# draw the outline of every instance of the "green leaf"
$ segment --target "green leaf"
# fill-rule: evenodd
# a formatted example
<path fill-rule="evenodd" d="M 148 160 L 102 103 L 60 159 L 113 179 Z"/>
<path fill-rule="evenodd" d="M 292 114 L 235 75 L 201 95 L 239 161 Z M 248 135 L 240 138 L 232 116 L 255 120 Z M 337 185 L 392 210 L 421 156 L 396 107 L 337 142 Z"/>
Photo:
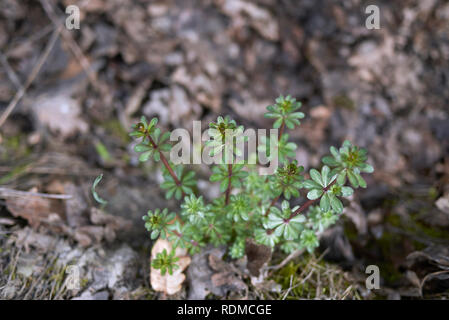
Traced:
<path fill-rule="evenodd" d="M 346 170 L 342 170 L 338 175 L 337 180 L 337 184 L 342 185 L 346 182 Z"/>
<path fill-rule="evenodd" d="M 220 184 L 220 192 L 225 192 L 227 189 L 229 184 L 229 180 L 227 179 L 223 180 L 222 180 Z"/>
<path fill-rule="evenodd" d="M 149 151 L 142 153 L 139 157 L 139 161 L 144 162 L 145 162 L 149 159 L 153 152 L 151 149 L 150 151 Z"/>
<path fill-rule="evenodd" d="M 360 166 L 360 170 L 367 173 L 370 173 L 374 172 L 374 168 L 370 165 L 366 163 L 365 163 Z"/>
<path fill-rule="evenodd" d="M 314 231 L 312 230 L 304 230 L 301 234 L 300 238 L 300 242 L 301 246 L 306 248 L 308 252 L 312 253 L 314 249 L 319 246 L 319 242 L 317 237 Z"/>
<path fill-rule="evenodd" d="M 344 197 L 348 197 L 352 195 L 353 193 L 353 189 L 351 187 L 343 186 L 341 189 L 342 194 Z"/>
<path fill-rule="evenodd" d="M 97 176 L 91 188 L 91 191 L 94 198 L 97 202 L 103 205 L 106 205 L 107 203 L 107 201 L 101 198 L 96 191 L 96 188 L 99 183 L 102 179 L 103 178 L 103 174 L 99 174 L 101 175 Z"/>
<path fill-rule="evenodd" d="M 328 186 L 331 177 L 329 177 L 330 172 L 330 168 L 329 167 L 325 165 L 322 169 L 321 172 L 321 179 L 324 187 Z"/>
<path fill-rule="evenodd" d="M 329 194 L 330 204 L 333 210 L 337 213 L 341 213 L 343 210 L 343 205 L 341 201 L 334 195 L 333 194 Z M 323 210 L 326 211 L 328 210 Z"/>
<path fill-rule="evenodd" d="M 320 207 L 322 211 L 328 211 L 330 208 L 330 203 L 329 194 L 326 192 L 321 198 L 320 203 Z"/>
<path fill-rule="evenodd" d="M 364 188 L 368 187 L 367 186 L 366 182 L 361 175 L 357 173 L 356 175 L 355 173 L 356 180 L 357 178 L 357 183 L 358 183 L 360 187 Z"/>
<path fill-rule="evenodd" d="M 359 187 L 359 183 L 355 175 L 352 171 L 348 171 L 347 174 L 349 180 L 351 184 L 354 188 L 358 188 Z"/>
<path fill-rule="evenodd" d="M 153 158 L 156 162 L 160 161 L 160 152 L 156 151 L 157 152 L 154 152 Z"/>
<path fill-rule="evenodd" d="M 309 189 L 320 189 L 323 187 L 320 184 L 312 180 L 307 180 L 303 182 L 303 187 Z"/>
<path fill-rule="evenodd" d="M 308 192 L 307 197 L 309 200 L 313 200 L 317 199 L 321 197 L 323 193 L 323 190 L 321 189 L 312 189 L 312 190 Z"/>
<path fill-rule="evenodd" d="M 152 150 L 152 147 L 148 146 L 150 145 L 143 144 L 139 144 L 134 147 L 134 150 L 139 153 L 142 152 L 149 151 L 147 150 Z"/>
<path fill-rule="evenodd" d="M 324 187 L 324 184 L 322 180 L 321 175 L 316 169 L 311 169 L 309 173 L 310 173 L 310 177 L 317 183 L 321 186 Z"/>

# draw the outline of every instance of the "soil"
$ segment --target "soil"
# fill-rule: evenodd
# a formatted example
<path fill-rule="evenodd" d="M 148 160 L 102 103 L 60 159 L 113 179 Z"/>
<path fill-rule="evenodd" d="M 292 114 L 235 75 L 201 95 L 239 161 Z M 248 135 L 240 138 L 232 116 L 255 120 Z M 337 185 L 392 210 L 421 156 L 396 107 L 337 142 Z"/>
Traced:
<path fill-rule="evenodd" d="M 232 266 L 234 282 L 206 296 L 237 298 L 434 299 L 449 298 L 449 89 L 449 3 L 442 0 L 377 1 L 283 0 L 188 0 L 146 1 L 142 0 L 38 1 L 1 0 L 0 9 L 0 298 L 7 299 L 140 299 L 183 298 L 197 294 L 192 285 L 192 275 L 209 281 L 215 272 L 227 275 Z M 208 266 L 204 255 L 192 259 L 206 265 L 208 277 L 191 266 L 185 287 L 173 297 L 152 291 L 149 275 L 149 260 L 152 243 L 141 219 L 148 209 L 163 208 L 177 210 L 179 202 L 166 200 L 160 188 L 161 168 L 150 163 L 140 164 L 128 132 L 141 115 L 158 117 L 162 129 L 192 128 L 192 120 L 201 120 L 203 130 L 217 115 L 229 115 L 245 127 L 270 128 L 270 123 L 262 114 L 279 94 L 290 94 L 303 103 L 304 121 L 289 136 L 299 146 L 296 157 L 305 170 L 318 166 L 323 155 L 346 139 L 368 149 L 369 161 L 376 171 L 367 178 L 368 189 L 358 190 L 348 203 L 344 218 L 323 236 L 318 253 L 297 258 L 259 283 L 248 276 L 238 260 L 216 270 Z M 81 12 L 80 29 L 69 30 L 65 28 L 66 6 L 76 4 Z M 209 199 L 218 189 L 208 181 L 208 168 L 198 165 L 199 187 Z M 366 289 L 366 267 L 376 264 L 381 273 L 380 289 Z M 367 4 L 380 7 L 380 29 L 368 29 L 365 25 Z M 69 290 L 65 285 L 72 265 L 80 267 L 81 287 Z M 105 174 L 96 191 L 108 202 L 103 208 L 93 200 L 90 189 L 95 178 L 101 173 Z M 73 195 L 70 200 L 38 197 L 35 193 Z M 270 266 L 281 262 L 286 256 L 274 251 Z M 13 190 L 28 192 L 26 197 L 11 196 Z M 287 276 L 300 284 L 293 290 Z"/>

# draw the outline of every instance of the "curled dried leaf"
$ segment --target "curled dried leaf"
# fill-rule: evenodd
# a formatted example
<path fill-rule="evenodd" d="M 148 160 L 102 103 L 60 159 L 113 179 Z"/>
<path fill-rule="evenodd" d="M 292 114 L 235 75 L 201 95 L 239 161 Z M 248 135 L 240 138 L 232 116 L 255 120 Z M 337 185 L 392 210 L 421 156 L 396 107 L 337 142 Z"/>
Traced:
<path fill-rule="evenodd" d="M 167 294 L 172 295 L 180 291 L 183 283 L 186 277 L 183 271 L 190 265 L 191 259 L 188 255 L 186 250 L 178 247 L 175 251 L 175 256 L 180 259 L 176 262 L 179 268 L 175 269 L 171 276 L 168 272 L 162 275 L 160 270 L 151 267 L 150 277 L 152 288 L 156 291 L 163 292 Z M 167 240 L 161 239 L 159 238 L 153 246 L 151 253 L 151 258 L 154 259 L 158 253 L 165 251 L 170 252 L 172 251 L 172 244 Z"/>

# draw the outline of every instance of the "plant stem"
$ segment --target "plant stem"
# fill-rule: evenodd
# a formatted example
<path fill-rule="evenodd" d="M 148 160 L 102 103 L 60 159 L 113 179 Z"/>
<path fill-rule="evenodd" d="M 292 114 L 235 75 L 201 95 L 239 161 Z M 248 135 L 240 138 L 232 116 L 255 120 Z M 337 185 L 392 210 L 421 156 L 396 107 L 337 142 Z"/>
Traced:
<path fill-rule="evenodd" d="M 321 198 L 322 197 L 315 199 L 306 201 L 302 206 L 292 213 L 290 217 L 286 220 L 289 220 L 298 215 L 319 199 Z M 336 180 L 336 178 L 333 182 L 323 189 L 324 192 L 328 191 L 333 184 L 335 184 Z"/>
<path fill-rule="evenodd" d="M 265 217 L 269 215 L 271 208 L 272 207 L 274 206 L 280 197 L 282 193 L 281 191 L 281 194 L 280 194 L 275 198 L 273 200 L 270 204 L 265 214 Z"/>
<path fill-rule="evenodd" d="M 231 186 L 232 168 L 232 164 L 228 164 L 228 185 L 226 191 L 225 198 L 226 196 L 225 204 L 227 205 L 229 202 L 230 194 L 231 190 Z"/>
<path fill-rule="evenodd" d="M 278 140 L 279 142 L 281 138 L 285 128 L 285 122 L 283 119 L 281 126 L 279 130 Z"/>
<path fill-rule="evenodd" d="M 181 182 L 178 178 L 165 157 L 162 152 L 159 152 L 160 156 L 160 158 L 166 168 L 173 179 L 177 186 L 181 186 Z M 154 149 L 158 149 L 158 145 L 157 145 L 149 134 L 147 136 Z M 182 191 L 182 198 L 184 198 L 186 194 L 184 193 L 186 192 Z"/>
<path fill-rule="evenodd" d="M 183 236 L 182 234 L 175 230 L 171 230 L 173 231 L 168 231 L 170 232 L 179 238 L 182 238 Z M 199 246 L 199 243 L 196 241 L 192 239 L 193 240 L 188 241 L 194 246 Z"/>
<path fill-rule="evenodd" d="M 279 130 L 278 138 L 278 142 L 279 142 L 284 131 L 285 127 L 285 122 L 283 119 L 281 126 Z M 265 183 L 269 182 L 268 181 L 268 175 L 265 180 Z M 269 212 L 269 208 L 268 211 L 266 212 Z"/>
<path fill-rule="evenodd" d="M 287 221 L 291 220 L 293 218 L 298 215 L 306 209 L 311 205 L 320 199 L 322 197 L 312 200 L 308 200 L 300 207 L 291 214 L 289 218 L 285 219 Z M 323 189 L 324 192 L 328 191 L 333 184 L 335 184 L 336 180 L 336 178 L 333 182 Z M 274 230 L 275 229 L 267 229 L 266 232 L 267 234 L 271 234 Z"/>

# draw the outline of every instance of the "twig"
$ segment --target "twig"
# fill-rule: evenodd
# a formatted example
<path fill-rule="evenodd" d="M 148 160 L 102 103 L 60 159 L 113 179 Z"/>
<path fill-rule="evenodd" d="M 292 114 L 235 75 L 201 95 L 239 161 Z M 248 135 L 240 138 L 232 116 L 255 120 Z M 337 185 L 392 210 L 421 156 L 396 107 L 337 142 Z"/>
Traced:
<path fill-rule="evenodd" d="M 82 176 L 95 177 L 102 173 L 101 172 L 100 170 L 93 170 L 80 172 L 74 171 L 69 171 L 65 169 L 61 168 L 47 167 L 32 167 L 30 164 L 30 167 L 25 169 L 25 173 L 40 174 L 47 175 L 45 174 L 64 175 L 73 175 Z M 9 172 L 14 169 L 13 167 L 9 166 L 0 166 L 0 172 Z"/>
<path fill-rule="evenodd" d="M 62 28 L 62 36 L 64 40 L 68 43 L 70 49 L 77 59 L 78 59 L 81 66 L 85 72 L 90 82 L 95 89 L 101 92 L 101 88 L 98 84 L 97 76 L 95 72 L 93 72 L 88 60 L 76 42 L 72 37 L 68 30 Z M 58 17 L 52 5 L 46 0 L 40 0 L 41 5 L 49 18 L 55 26 L 55 27 L 59 28 L 64 25 L 62 21 Z"/>
<path fill-rule="evenodd" d="M 274 271 L 282 268 L 289 262 L 297 257 L 301 256 L 304 252 L 306 250 L 302 249 L 298 249 L 291 253 L 280 263 L 278 265 L 272 266 L 267 267 L 267 269 L 272 270 Z"/>
<path fill-rule="evenodd" d="M 229 199 L 231 191 L 231 187 L 232 173 L 232 164 L 228 164 L 228 184 L 225 195 L 225 203 L 226 205 L 229 204 Z"/>
<path fill-rule="evenodd" d="M 20 80 L 16 73 L 14 71 L 9 64 L 7 60 L 7 58 L 4 54 L 0 52 L 0 62 L 3 66 L 6 71 L 7 74 L 12 83 L 15 85 L 17 90 L 18 90 L 22 89 L 22 85 Z"/>
<path fill-rule="evenodd" d="M 284 267 L 287 263 L 296 258 L 302 255 L 305 251 L 306 250 L 302 248 L 296 250 L 290 254 L 280 263 L 278 265 L 272 266 L 267 267 L 267 269 L 275 271 Z M 328 250 L 326 249 L 323 253 L 318 259 L 319 262 L 322 258 L 323 258 L 326 253 L 327 255 Z M 319 240 L 321 237 L 321 233 L 317 235 Z"/>
<path fill-rule="evenodd" d="M 20 100 L 25 94 L 27 90 L 38 74 L 41 68 L 47 59 L 53 47 L 57 40 L 62 29 L 62 25 L 54 31 L 44 51 L 40 57 L 37 64 L 35 65 L 23 87 L 17 92 L 13 99 L 5 110 L 0 117 L 0 127 L 1 127 Z"/>
<path fill-rule="evenodd" d="M 287 219 L 289 220 L 301 213 L 303 211 L 318 200 L 318 199 L 322 198 L 321 197 L 316 199 L 306 201 L 303 205 L 291 214 L 291 216 Z M 323 189 L 324 192 L 328 191 L 331 187 L 331 186 L 335 184 L 336 180 L 336 178 L 333 182 Z"/>
<path fill-rule="evenodd" d="M 178 178 L 173 170 L 165 157 L 162 152 L 159 152 L 160 156 L 160 158 L 166 168 L 173 179 L 175 183 L 178 187 L 182 185 L 181 181 L 180 180 L 181 177 Z M 148 137 L 150 142 L 154 149 L 156 149 L 159 147 L 158 146 L 149 134 L 146 136 Z M 185 193 L 182 189 L 182 198 L 184 198 L 186 194 Z"/>
<path fill-rule="evenodd" d="M 279 142 L 281 138 L 285 129 L 285 122 L 283 119 L 281 126 L 279 130 L 278 139 Z"/>
<path fill-rule="evenodd" d="M 268 208 L 265 214 L 265 216 L 266 218 L 269 214 L 271 209 L 276 203 L 280 197 L 282 193 L 282 191 L 278 196 L 273 199 Z"/>
<path fill-rule="evenodd" d="M 0 196 L 3 197 L 25 197 L 32 196 L 45 198 L 67 200 L 72 198 L 72 196 L 71 195 L 59 194 L 52 194 L 33 192 L 29 192 L 16 190 L 2 187 L 0 187 Z"/>
<path fill-rule="evenodd" d="M 443 271 L 439 271 L 428 274 L 424 277 L 419 286 L 419 291 L 422 298 L 423 295 L 423 289 L 425 282 L 434 277 L 441 274 L 449 273 L 449 270 L 441 270 Z"/>

